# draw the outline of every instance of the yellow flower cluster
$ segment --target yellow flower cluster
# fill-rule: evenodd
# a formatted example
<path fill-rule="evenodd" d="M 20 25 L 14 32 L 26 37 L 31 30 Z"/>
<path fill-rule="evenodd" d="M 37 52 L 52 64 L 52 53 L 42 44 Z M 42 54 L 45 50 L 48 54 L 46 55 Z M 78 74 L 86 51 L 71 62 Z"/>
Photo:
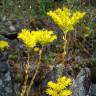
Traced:
<path fill-rule="evenodd" d="M 9 45 L 7 41 L 5 41 L 1 40 L 0 43 L 0 49 L 6 48 L 10 46 Z"/>
<path fill-rule="evenodd" d="M 66 77 L 61 77 L 59 78 L 58 79 L 56 83 L 55 83 L 51 81 L 48 82 L 48 87 L 46 91 L 46 93 L 50 95 L 51 96 L 71 96 L 72 95 L 72 91 L 67 88 L 70 84 L 71 85 L 72 82 L 71 79 L 70 79 Z"/>
<path fill-rule="evenodd" d="M 35 39 L 34 37 L 30 31 L 29 29 L 23 29 L 22 28 L 21 33 L 18 34 L 18 39 L 21 39 L 25 45 L 26 47 L 26 48 L 30 49 L 35 47 L 36 43 L 36 39 L 35 41 L 36 37 Z"/>
<path fill-rule="evenodd" d="M 22 40 L 27 48 L 30 49 L 31 49 L 35 47 L 37 43 L 39 43 L 43 46 L 44 46 L 49 43 L 50 43 L 54 40 L 56 39 L 56 35 L 52 32 L 54 31 L 42 30 L 35 31 L 31 31 L 28 29 L 22 29 L 21 33 L 18 34 L 18 38 Z"/>
<path fill-rule="evenodd" d="M 74 12 L 70 12 L 72 11 L 67 8 L 65 7 L 62 9 L 59 8 L 53 11 L 50 11 L 47 13 L 54 21 L 61 29 L 61 31 L 62 29 L 64 33 L 70 32 L 70 31 L 74 30 L 74 26 L 79 22 L 82 17 L 83 19 L 83 17 L 85 14 L 85 12 L 80 12 L 78 11 Z"/>
<path fill-rule="evenodd" d="M 39 30 L 37 31 L 32 31 L 32 35 L 35 36 L 36 39 L 38 43 L 39 43 L 43 46 L 47 45 L 47 44 L 52 42 L 56 39 L 56 35 L 52 33 L 54 32 L 52 31 L 48 30 L 50 31 L 46 30 Z"/>

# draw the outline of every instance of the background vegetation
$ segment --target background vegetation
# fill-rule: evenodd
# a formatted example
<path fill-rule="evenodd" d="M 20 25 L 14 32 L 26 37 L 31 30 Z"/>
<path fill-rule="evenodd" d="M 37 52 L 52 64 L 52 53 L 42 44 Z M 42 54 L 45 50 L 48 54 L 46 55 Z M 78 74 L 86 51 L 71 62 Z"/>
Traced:
<path fill-rule="evenodd" d="M 24 61 L 26 64 L 27 53 L 26 49 L 22 46 L 20 42 L 18 46 L 18 42 L 17 35 L 19 33 L 22 28 L 29 28 L 32 30 L 44 29 L 45 28 L 49 29 L 54 30 L 58 40 L 53 42 L 53 43 L 46 46 L 43 51 L 42 60 L 41 58 L 42 63 L 40 68 L 39 71 L 41 72 L 39 76 L 37 74 L 37 78 L 35 82 L 36 85 L 38 81 L 38 87 L 41 83 L 46 77 L 52 70 L 55 65 L 56 64 L 60 65 L 62 63 L 62 54 L 64 50 L 63 49 L 64 44 L 62 35 L 65 34 L 60 29 L 52 20 L 47 14 L 48 11 L 58 9 L 56 8 L 61 8 L 66 7 L 74 11 L 79 11 L 86 12 L 86 15 L 83 20 L 81 20 L 79 24 L 75 27 L 75 30 L 70 33 L 68 33 L 68 39 L 67 37 L 68 46 L 67 51 L 68 49 L 68 53 L 66 57 L 66 61 L 63 62 L 66 66 L 68 75 L 75 77 L 81 69 L 87 66 L 91 68 L 91 69 L 95 68 L 92 72 L 92 73 L 95 78 L 96 64 L 95 65 L 96 57 L 96 0 L 0 0 L 0 41 L 1 39 L 8 40 L 9 43 L 10 41 L 10 47 L 6 51 L 2 50 L 0 54 L 0 61 L 5 61 L 9 63 L 13 73 L 14 73 L 14 77 L 17 82 L 21 82 L 22 84 L 24 77 L 24 70 L 23 72 L 24 67 L 22 64 Z M 29 62 L 33 63 L 38 56 L 38 51 L 35 55 L 33 51 L 30 53 L 31 57 L 29 58 L 33 59 Z M 39 96 L 41 92 L 37 92 L 37 96 Z M 34 73 L 34 69 L 32 69 L 33 74 Z M 39 91 L 42 91 L 42 87 L 40 90 L 38 89 Z M 37 47 L 41 47 L 39 44 Z M 62 70 L 63 69 L 59 70 L 62 71 Z M 14 71 L 15 68 L 15 73 Z M 31 76 L 32 78 L 32 73 Z"/>

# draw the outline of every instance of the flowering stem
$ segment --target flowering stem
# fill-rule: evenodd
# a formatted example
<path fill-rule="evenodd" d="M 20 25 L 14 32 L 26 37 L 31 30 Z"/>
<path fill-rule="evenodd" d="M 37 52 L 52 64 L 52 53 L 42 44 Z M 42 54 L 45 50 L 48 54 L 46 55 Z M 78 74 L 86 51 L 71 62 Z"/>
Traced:
<path fill-rule="evenodd" d="M 37 69 L 36 70 L 30 83 L 26 93 L 26 96 L 29 96 L 31 88 L 34 82 L 34 80 L 38 72 L 40 65 L 41 58 L 42 52 L 42 48 L 39 52 L 39 59 L 37 65 Z"/>
<path fill-rule="evenodd" d="M 27 87 L 27 83 L 29 75 L 30 62 L 30 55 L 28 50 L 28 58 L 27 63 L 25 67 L 25 72 L 26 76 L 25 74 L 25 79 L 24 83 L 20 96 L 24 96 L 26 92 Z"/>
<path fill-rule="evenodd" d="M 67 52 L 66 47 L 67 49 L 67 32 L 64 37 L 63 35 L 64 42 L 64 46 L 63 59 L 63 63 L 64 63 Z"/>

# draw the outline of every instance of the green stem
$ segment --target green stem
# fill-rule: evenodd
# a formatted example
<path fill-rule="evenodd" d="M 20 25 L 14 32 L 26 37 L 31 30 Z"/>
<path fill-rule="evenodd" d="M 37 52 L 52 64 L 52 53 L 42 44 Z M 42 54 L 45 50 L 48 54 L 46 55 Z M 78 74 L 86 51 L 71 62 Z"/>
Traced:
<path fill-rule="evenodd" d="M 37 64 L 37 68 L 31 81 L 27 90 L 26 96 L 29 96 L 31 88 L 34 82 L 34 80 L 38 72 L 40 65 L 41 58 L 42 52 L 42 48 L 39 52 L 39 59 Z"/>
<path fill-rule="evenodd" d="M 67 35 L 66 33 L 63 37 L 64 41 L 64 46 L 63 59 L 63 63 L 64 63 L 67 52 L 66 48 L 67 46 Z"/>
<path fill-rule="evenodd" d="M 25 72 L 26 76 L 25 74 L 25 79 L 24 83 L 20 96 L 24 96 L 26 92 L 27 87 L 27 83 L 29 75 L 30 62 L 30 55 L 28 51 L 28 58 L 27 63 L 25 68 Z"/>

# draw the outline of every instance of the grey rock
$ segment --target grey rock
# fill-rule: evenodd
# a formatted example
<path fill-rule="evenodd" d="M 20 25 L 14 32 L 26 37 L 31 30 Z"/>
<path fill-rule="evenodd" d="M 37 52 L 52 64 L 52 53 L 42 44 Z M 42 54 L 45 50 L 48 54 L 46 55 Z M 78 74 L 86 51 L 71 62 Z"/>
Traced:
<path fill-rule="evenodd" d="M 1 79 L 0 80 L 0 85 L 1 87 L 3 83 Z"/>
<path fill-rule="evenodd" d="M 89 96 L 96 96 L 96 84 L 91 84 L 90 90 L 90 94 L 92 95 Z"/>
<path fill-rule="evenodd" d="M 11 91 L 9 87 L 6 87 L 5 89 L 6 93 L 10 93 L 8 94 L 12 93 L 12 88 Z"/>
<path fill-rule="evenodd" d="M 9 70 L 8 72 L 4 73 L 2 73 L 2 75 L 0 77 L 0 96 L 14 96 L 13 93 L 12 85 L 12 81 Z"/>
<path fill-rule="evenodd" d="M 8 71 L 9 69 L 8 68 L 8 64 L 1 62 L 0 63 L 0 73 L 3 73 Z"/>
<path fill-rule="evenodd" d="M 16 83 L 14 83 L 14 93 L 17 94 L 13 96 L 20 96 L 20 84 Z"/>
<path fill-rule="evenodd" d="M 9 27 L 10 31 L 16 31 L 16 30 L 15 26 L 11 25 Z"/>
<path fill-rule="evenodd" d="M 11 76 L 9 69 L 8 64 L 1 62 L 0 63 L 0 96 L 14 96 L 13 93 L 14 95 L 13 90 L 12 86 L 13 87 Z"/>
<path fill-rule="evenodd" d="M 11 81 L 10 72 L 7 72 L 5 75 L 5 81 Z"/>
<path fill-rule="evenodd" d="M 84 68 L 84 70 L 83 68 L 77 76 L 76 79 L 73 80 L 73 83 L 71 87 L 73 94 L 73 96 L 91 96 L 89 95 L 90 83 L 91 85 L 90 78 L 91 74 L 89 73 L 91 73 L 89 68 Z"/>

